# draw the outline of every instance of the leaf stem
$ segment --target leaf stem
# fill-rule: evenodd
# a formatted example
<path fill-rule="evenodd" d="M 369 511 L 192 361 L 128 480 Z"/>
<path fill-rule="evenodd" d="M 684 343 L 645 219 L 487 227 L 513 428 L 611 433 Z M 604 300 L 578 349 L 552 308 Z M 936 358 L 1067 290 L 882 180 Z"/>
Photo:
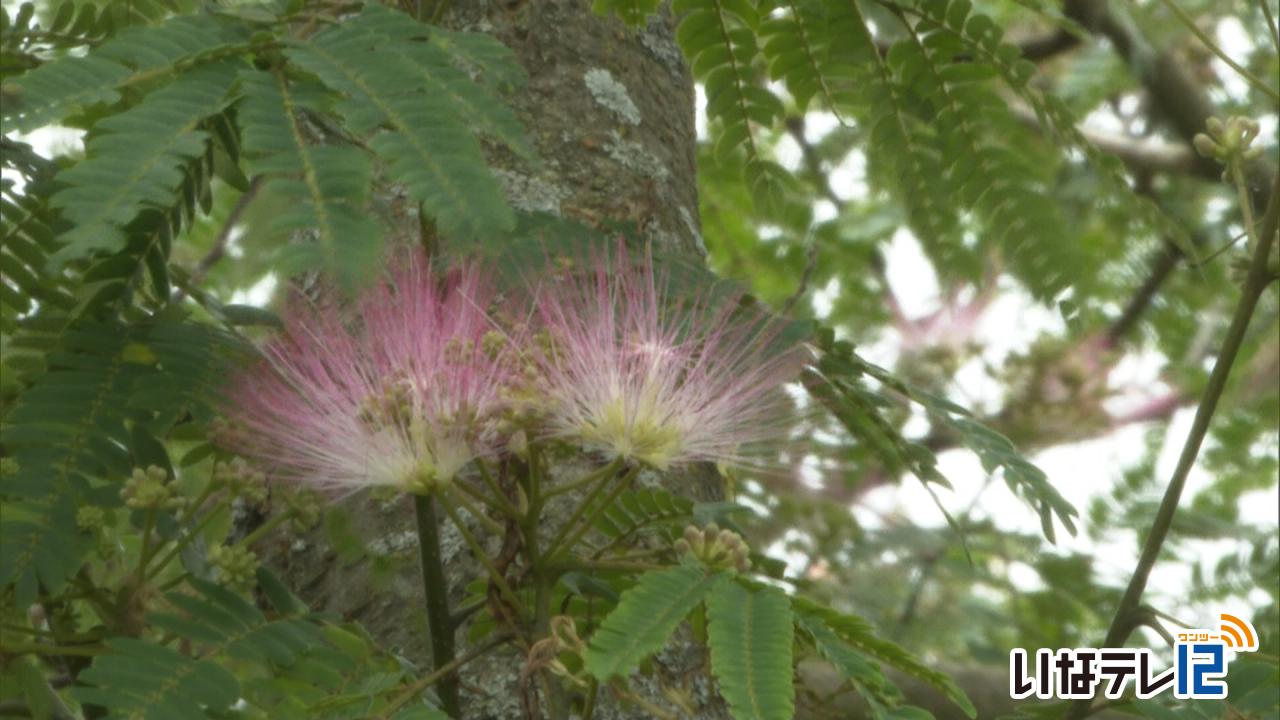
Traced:
<path fill-rule="evenodd" d="M 212 520 L 218 516 L 218 512 L 210 512 L 195 526 L 190 529 L 177 543 L 148 570 L 146 577 L 149 581 L 156 578 L 186 547 L 198 537 Z"/>
<path fill-rule="evenodd" d="M 1135 628 L 1142 623 L 1141 602 L 1149 577 L 1172 525 L 1187 478 L 1194 464 L 1218 403 L 1225 389 L 1229 374 L 1243 343 L 1251 318 L 1272 277 L 1268 264 L 1270 251 L 1280 229 L 1280 177 L 1274 186 L 1263 223 L 1262 233 L 1254 248 L 1243 290 L 1209 378 L 1173 475 L 1161 501 L 1151 528 L 1145 540 L 1139 560 L 1114 616 L 1102 647 L 1120 647 Z M 1080 699 L 1071 704 L 1063 717 L 1067 720 L 1079 720 L 1093 712 L 1090 699 Z"/>
<path fill-rule="evenodd" d="M 1160 0 L 1194 36 L 1198 39 L 1215 55 L 1249 83 L 1276 102 L 1280 102 L 1280 92 L 1272 88 L 1245 68 L 1237 63 L 1220 48 L 1199 28 L 1194 19 L 1172 0 Z"/>
<path fill-rule="evenodd" d="M 450 496 L 455 500 L 483 525 L 487 530 L 495 535 L 501 536 L 505 531 L 502 525 L 496 522 L 485 513 L 482 507 L 477 507 L 475 503 L 482 505 L 492 505 L 483 498 L 473 494 L 473 490 L 467 488 L 461 483 L 456 482 L 451 484 L 453 489 L 460 491 Z"/>
<path fill-rule="evenodd" d="M 1270 8 L 1270 0 L 1259 0 L 1259 4 L 1266 20 L 1266 28 L 1270 39 L 1277 52 L 1280 53 L 1280 28 L 1278 28 L 1276 19 Z"/>
<path fill-rule="evenodd" d="M 589 473 L 583 477 L 565 484 L 554 487 L 545 492 L 548 498 L 573 491 L 597 481 L 603 478 L 612 476 L 623 466 L 623 462 L 620 458 L 614 460 L 609 464 Z"/>
<path fill-rule="evenodd" d="M 104 653 L 106 648 L 99 645 L 49 645 L 38 643 L 20 643 L 0 646 L 0 655 L 11 656 L 30 654 L 61 656 L 95 657 Z"/>
<path fill-rule="evenodd" d="M 472 648 L 462 655 L 450 661 L 412 684 L 388 703 L 379 717 L 383 720 L 389 719 L 401 708 L 427 688 L 439 682 L 442 696 L 447 677 L 463 666 L 493 649 L 510 641 L 514 636 L 509 632 L 498 632 L 483 643 Z"/>
<path fill-rule="evenodd" d="M 1248 248 L 1253 249 L 1257 244 L 1256 229 L 1254 223 L 1252 205 L 1249 195 L 1246 181 L 1241 167 L 1242 163 L 1240 156 L 1236 156 L 1231 159 L 1229 172 L 1233 183 L 1236 188 L 1246 234 L 1248 238 Z"/>
<path fill-rule="evenodd" d="M 602 502 L 591 508 L 594 500 L 609 483 L 605 482 L 599 483 L 578 508 L 562 529 L 560 537 L 546 553 L 548 557 L 555 557 L 571 550 L 591 528 L 599 515 L 608 508 L 616 497 L 629 486 L 632 479 L 638 474 L 640 466 L 636 465 L 628 469 L 615 483 L 613 488 Z M 573 528 L 578 523 L 577 529 Z"/>
<path fill-rule="evenodd" d="M 137 571 L 137 575 L 140 579 L 146 577 L 146 572 L 153 550 L 151 547 L 152 536 L 155 525 L 156 512 L 154 508 L 147 508 L 142 536 L 140 555 Z"/>
<path fill-rule="evenodd" d="M 240 547 L 248 548 L 277 527 L 292 518 L 294 514 L 291 510 L 274 515 L 234 545 Z"/>
<path fill-rule="evenodd" d="M 514 609 L 519 610 L 522 606 L 518 598 L 501 573 L 497 570 L 488 554 L 471 531 L 465 524 L 450 501 L 452 497 L 445 495 L 440 495 L 440 504 L 463 538 L 474 556 L 486 569 L 490 578 Z"/>
<path fill-rule="evenodd" d="M 513 518 L 519 517 L 519 512 L 506 496 L 502 489 L 489 471 L 487 465 L 481 460 L 477 460 L 476 465 L 478 468 L 480 476 L 493 495 L 494 502 L 498 504 L 500 510 L 506 515 Z"/>
<path fill-rule="evenodd" d="M 439 537 L 439 526 L 435 510 L 436 498 L 431 495 L 414 495 L 416 527 L 419 543 L 420 566 L 429 628 L 434 672 L 426 678 L 441 682 L 438 692 L 445 711 L 452 719 L 461 717 L 458 678 L 450 673 L 456 666 L 454 628 L 449 608 L 448 585 L 445 577 Z M 387 714 L 402 705 L 427 686 L 428 682 L 398 698 L 389 707 Z"/>

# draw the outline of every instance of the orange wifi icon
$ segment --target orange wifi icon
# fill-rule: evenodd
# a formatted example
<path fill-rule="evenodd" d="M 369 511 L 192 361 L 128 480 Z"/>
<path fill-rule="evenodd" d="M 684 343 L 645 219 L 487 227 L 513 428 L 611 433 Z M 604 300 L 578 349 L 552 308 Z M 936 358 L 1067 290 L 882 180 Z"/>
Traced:
<path fill-rule="evenodd" d="M 1248 621 L 1223 612 L 1220 616 L 1222 622 L 1220 626 L 1220 639 L 1229 647 L 1237 651 L 1248 652 L 1256 651 L 1258 647 L 1257 635 L 1253 627 Z"/>

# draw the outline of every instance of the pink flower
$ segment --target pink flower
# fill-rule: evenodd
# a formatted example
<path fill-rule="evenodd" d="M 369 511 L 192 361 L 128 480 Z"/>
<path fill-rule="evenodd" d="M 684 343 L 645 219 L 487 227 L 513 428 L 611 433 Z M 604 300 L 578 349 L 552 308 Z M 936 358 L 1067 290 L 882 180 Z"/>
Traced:
<path fill-rule="evenodd" d="M 439 278 L 424 258 L 415 254 L 388 278 L 362 295 L 346 314 L 334 307 L 305 304 L 287 316 L 283 334 L 263 348 L 263 360 L 238 378 L 231 392 L 228 415 L 237 427 L 235 449 L 283 475 L 312 485 L 356 487 L 386 484 L 422 493 L 453 478 L 469 461 L 497 454 L 497 416 L 502 408 L 500 393 L 507 377 L 507 349 L 485 314 L 494 292 L 476 266 L 464 265 Z"/>
<path fill-rule="evenodd" d="M 594 257 L 594 267 L 581 274 L 556 278 L 544 286 L 537 301 L 537 316 L 549 336 L 545 348 L 534 353 L 544 394 L 549 401 L 546 418 L 551 436 L 598 449 L 613 457 L 637 461 L 662 471 L 689 462 L 708 461 L 730 466 L 750 465 L 747 449 L 756 444 L 780 439 L 787 426 L 787 400 L 780 386 L 796 378 L 806 358 L 800 347 L 781 343 L 782 322 L 740 305 L 741 295 L 703 291 L 687 295 L 669 291 L 667 275 L 655 272 L 651 255 L 640 262 L 629 261 L 624 246 L 619 244 L 613 263 L 604 254 Z"/>

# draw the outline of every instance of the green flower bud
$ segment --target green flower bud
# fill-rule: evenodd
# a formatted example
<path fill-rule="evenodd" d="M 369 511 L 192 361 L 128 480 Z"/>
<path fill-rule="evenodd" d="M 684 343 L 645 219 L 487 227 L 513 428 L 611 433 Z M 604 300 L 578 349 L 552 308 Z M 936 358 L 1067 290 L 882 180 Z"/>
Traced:
<path fill-rule="evenodd" d="M 481 347 L 486 356 L 492 359 L 497 357 L 505 347 L 507 343 L 507 338 L 500 332 L 496 330 L 490 330 L 483 335 L 481 341 Z"/>
<path fill-rule="evenodd" d="M 224 483 L 232 497 L 240 497 L 249 502 L 260 504 L 266 501 L 268 494 L 265 473 L 255 468 L 243 458 L 237 457 L 230 462 L 219 465 L 215 473 L 215 478 Z"/>
<path fill-rule="evenodd" d="M 246 548 L 230 546 L 218 546 L 209 551 L 208 558 L 211 565 L 217 569 L 220 581 L 230 588 L 241 591 L 246 591 L 252 588 L 256 580 L 256 571 L 259 565 L 259 561 L 255 554 Z"/>
<path fill-rule="evenodd" d="M 167 472 L 162 468 L 152 465 L 145 469 L 135 468 L 121 491 L 121 496 L 127 506 L 133 509 L 144 509 L 153 510 L 169 508 L 175 506 L 172 486 L 167 483 Z"/>
<path fill-rule="evenodd" d="M 1219 146 L 1214 140 L 1204 133 L 1197 133 L 1193 139 L 1193 145 L 1198 153 L 1202 156 L 1209 158 L 1216 158 L 1218 154 Z"/>
<path fill-rule="evenodd" d="M 306 533 L 319 524 L 324 508 L 323 500 L 318 493 L 310 490 L 301 490 L 284 494 L 284 500 L 292 516 L 289 522 L 291 530 L 296 534 Z"/>
<path fill-rule="evenodd" d="M 89 505 L 78 508 L 76 515 L 76 523 L 79 528 L 86 531 L 96 531 L 100 529 L 104 526 L 106 518 L 106 514 L 103 508 Z"/>
<path fill-rule="evenodd" d="M 741 536 L 727 529 L 721 529 L 713 523 L 701 529 L 694 526 L 686 526 L 682 538 L 674 542 L 674 548 L 679 554 L 689 556 L 709 568 L 745 572 L 750 569 L 749 548 Z"/>

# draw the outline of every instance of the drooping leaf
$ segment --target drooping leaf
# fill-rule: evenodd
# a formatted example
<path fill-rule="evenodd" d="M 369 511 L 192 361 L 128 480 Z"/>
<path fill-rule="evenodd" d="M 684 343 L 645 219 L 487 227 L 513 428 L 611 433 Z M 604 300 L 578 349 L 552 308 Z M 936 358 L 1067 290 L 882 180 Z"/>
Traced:
<path fill-rule="evenodd" d="M 793 622 L 790 601 L 786 594 L 775 588 L 762 586 L 748 589 L 738 582 L 724 581 L 715 586 L 707 598 L 708 640 L 711 656 L 711 668 L 735 720 L 787 720 L 795 715 L 795 692 L 792 675 Z"/>

